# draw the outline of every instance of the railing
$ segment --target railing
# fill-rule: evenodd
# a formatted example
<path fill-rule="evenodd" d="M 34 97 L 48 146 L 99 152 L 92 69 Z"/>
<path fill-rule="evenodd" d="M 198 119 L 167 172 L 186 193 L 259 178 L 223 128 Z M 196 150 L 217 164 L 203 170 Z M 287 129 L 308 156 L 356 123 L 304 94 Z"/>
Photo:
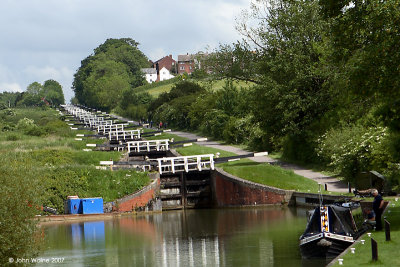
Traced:
<path fill-rule="evenodd" d="M 120 130 L 119 132 L 118 128 L 116 131 L 110 131 L 109 134 L 109 140 L 119 140 L 119 139 L 123 140 L 132 139 L 130 140 L 140 139 L 141 137 L 141 131 L 139 130 L 127 130 L 129 131 Z"/>
<path fill-rule="evenodd" d="M 128 150 L 129 153 L 134 152 L 138 153 L 139 152 L 161 151 L 165 151 L 169 150 L 169 141 L 170 140 L 166 139 L 164 140 L 160 140 L 140 141 L 135 141 L 127 142 L 127 146 Z"/>
<path fill-rule="evenodd" d="M 112 122 L 111 120 L 110 124 L 101 125 L 97 126 L 97 131 L 98 133 L 109 134 L 111 132 L 120 132 L 124 131 L 124 126 L 126 126 L 126 124 L 112 124 Z"/>
<path fill-rule="evenodd" d="M 159 174 L 168 173 L 184 172 L 195 171 L 210 170 L 214 170 L 214 163 L 213 154 L 208 154 L 204 155 L 200 155 L 188 156 L 176 157 L 162 158 L 156 159 L 158 163 Z"/>

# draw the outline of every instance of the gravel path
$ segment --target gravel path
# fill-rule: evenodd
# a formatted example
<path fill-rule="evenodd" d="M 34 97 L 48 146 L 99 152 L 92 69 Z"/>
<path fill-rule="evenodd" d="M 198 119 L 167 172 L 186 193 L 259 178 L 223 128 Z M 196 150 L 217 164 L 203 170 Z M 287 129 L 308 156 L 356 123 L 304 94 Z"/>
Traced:
<path fill-rule="evenodd" d="M 293 170 L 293 172 L 299 175 L 313 180 L 323 185 L 327 183 L 328 190 L 335 192 L 347 193 L 348 189 L 347 185 L 336 178 L 332 177 L 292 164 L 273 159 L 267 156 L 257 157 L 248 158 L 254 161 L 261 163 L 268 163 L 278 165 L 284 169 Z M 240 155 L 249 153 L 249 151 L 246 151 L 240 148 L 228 145 L 223 145 L 218 142 L 214 141 L 207 141 L 205 142 L 199 142 L 196 144 L 200 145 L 214 148 L 234 153 Z M 173 131 L 170 133 L 176 135 L 190 139 L 197 139 L 202 137 L 195 134 L 185 132 L 177 131 Z"/>

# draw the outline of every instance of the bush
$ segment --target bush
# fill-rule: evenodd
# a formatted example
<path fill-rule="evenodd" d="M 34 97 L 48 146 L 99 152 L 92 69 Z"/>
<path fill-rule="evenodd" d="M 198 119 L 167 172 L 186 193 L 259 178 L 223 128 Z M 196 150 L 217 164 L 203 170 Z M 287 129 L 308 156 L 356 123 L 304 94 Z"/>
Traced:
<path fill-rule="evenodd" d="M 223 134 L 225 127 L 228 122 L 230 118 L 230 117 L 220 110 L 216 109 L 212 109 L 212 110 L 205 111 L 204 121 L 202 123 L 200 127 L 201 132 L 206 135 L 210 135 L 215 138 L 219 139 L 223 139 Z"/>
<path fill-rule="evenodd" d="M 247 116 L 243 118 L 230 117 L 230 118 L 223 131 L 224 142 L 225 141 L 230 143 L 239 144 L 248 144 L 250 140 L 252 130 L 254 126 L 253 119 L 254 118 L 250 115 Z"/>
<path fill-rule="evenodd" d="M 24 132 L 26 135 L 33 136 L 42 136 L 46 134 L 45 130 L 36 125 L 32 125 L 34 126 L 31 126 L 25 129 Z"/>
<path fill-rule="evenodd" d="M 64 136 L 68 136 L 71 135 L 71 132 L 68 125 L 64 122 L 60 120 L 54 120 L 54 119 L 47 122 L 44 127 L 44 131 L 49 134 L 57 134 L 64 137 Z"/>
<path fill-rule="evenodd" d="M 38 208 L 41 202 L 40 200 L 41 190 L 38 178 L 38 172 L 32 168 L 33 162 L 23 156 L 6 157 L 2 156 L 0 159 L 0 245 L 0 265 L 5 266 L 8 262 L 8 258 L 28 258 L 33 257 L 37 254 L 41 238 L 38 233 L 37 220 L 33 219 L 38 212 Z"/>
<path fill-rule="evenodd" d="M 19 120 L 16 126 L 16 128 L 20 130 L 24 130 L 30 127 L 35 126 L 34 120 L 32 119 L 30 119 L 25 117 L 25 118 Z"/>
<path fill-rule="evenodd" d="M 379 126 L 367 127 L 354 125 L 350 125 L 341 129 L 332 129 L 318 139 L 317 154 L 338 172 L 350 180 L 351 180 L 360 172 L 374 170 L 381 172 L 387 167 L 389 163 L 393 161 L 390 151 L 389 144 L 389 134 L 387 128 Z"/>
<path fill-rule="evenodd" d="M 20 139 L 20 137 L 18 135 L 14 134 L 9 134 L 8 136 L 7 134 L 6 140 L 9 141 L 16 141 Z"/>

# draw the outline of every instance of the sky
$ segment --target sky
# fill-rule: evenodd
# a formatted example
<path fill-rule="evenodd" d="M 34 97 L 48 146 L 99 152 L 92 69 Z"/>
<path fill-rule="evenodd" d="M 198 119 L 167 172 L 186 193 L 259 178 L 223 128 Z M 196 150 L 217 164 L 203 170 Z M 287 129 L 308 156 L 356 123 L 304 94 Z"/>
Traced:
<path fill-rule="evenodd" d="M 29 84 L 36 81 L 42 83 L 46 80 L 53 79 L 57 81 L 62 85 L 66 101 L 70 100 L 74 94 L 71 88 L 74 74 L 80 66 L 80 61 L 92 54 L 93 50 L 109 38 L 131 38 L 140 43 L 139 48 L 149 59 L 154 61 L 171 54 L 176 61 L 178 54 L 194 53 L 215 48 L 220 44 L 231 44 L 242 38 L 235 29 L 235 19 L 239 16 L 241 11 L 250 7 L 250 0 L 93 0 L 0 0 L 0 92 L 24 92 Z"/>

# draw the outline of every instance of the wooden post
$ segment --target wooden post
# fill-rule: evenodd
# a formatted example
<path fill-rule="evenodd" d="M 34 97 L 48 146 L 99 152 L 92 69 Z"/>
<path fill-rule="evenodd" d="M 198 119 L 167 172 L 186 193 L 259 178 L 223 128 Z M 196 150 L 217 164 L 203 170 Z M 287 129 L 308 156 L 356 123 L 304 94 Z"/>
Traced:
<path fill-rule="evenodd" d="M 348 192 L 351 193 L 351 185 L 349 181 L 348 184 Z"/>
<path fill-rule="evenodd" d="M 385 225 L 385 229 L 386 241 L 390 241 L 391 240 L 390 233 L 390 223 L 385 219 L 384 218 Z"/>
<path fill-rule="evenodd" d="M 372 256 L 372 261 L 377 261 L 378 259 L 378 249 L 377 242 L 372 238 L 371 239 Z"/>
<path fill-rule="evenodd" d="M 324 185 L 325 191 L 329 190 L 327 189 L 327 187 L 328 189 L 327 184 Z"/>

